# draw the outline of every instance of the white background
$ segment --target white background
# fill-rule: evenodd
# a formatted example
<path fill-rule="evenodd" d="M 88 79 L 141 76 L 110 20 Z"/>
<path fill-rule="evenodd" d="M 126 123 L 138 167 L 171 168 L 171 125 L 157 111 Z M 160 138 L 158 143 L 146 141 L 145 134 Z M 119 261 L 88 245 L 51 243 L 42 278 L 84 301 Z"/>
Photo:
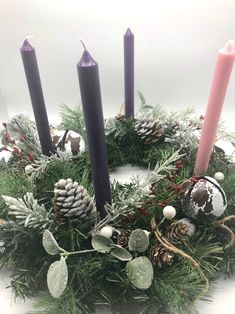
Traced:
<path fill-rule="evenodd" d="M 179 109 L 193 106 L 200 113 L 204 113 L 214 68 L 217 51 L 226 41 L 235 37 L 235 0 L 229 0 L 171 0 L 120 1 L 53 0 L 0 0 L 0 120 L 5 121 L 8 110 L 9 115 L 25 111 L 32 114 L 31 106 L 19 50 L 26 35 L 35 35 L 31 42 L 36 49 L 45 99 L 50 120 L 54 121 L 58 116 L 58 104 L 65 103 L 72 106 L 80 103 L 76 64 L 79 60 L 83 50 L 78 39 L 82 38 L 93 56 L 99 62 L 104 112 L 105 117 L 116 115 L 123 101 L 123 35 L 129 26 L 135 35 L 135 90 L 141 90 L 150 104 L 160 104 L 169 109 Z M 234 281 L 218 284 L 213 305 L 201 304 L 200 313 L 232 313 L 235 305 L 234 296 Z M 235 100 L 235 73 L 233 73 L 224 106 L 223 116 L 234 130 Z M 9 292 L 3 292 L 8 280 L 6 276 L 0 275 L 1 314 L 17 314 L 25 312 L 25 308 L 19 305 L 10 308 Z M 136 107 L 139 102 L 136 96 Z"/>
<path fill-rule="evenodd" d="M 123 35 L 129 26 L 135 35 L 135 89 L 140 90 L 151 104 L 161 104 L 167 108 L 184 108 L 188 106 L 194 106 L 199 112 L 204 112 L 207 100 L 218 49 L 225 44 L 228 39 L 235 38 L 235 0 L 229 0 L 163 0 L 130 1 L 78 0 L 0 0 L 0 90 L 10 113 L 25 111 L 31 112 L 31 106 L 19 50 L 23 40 L 28 34 L 36 37 L 30 41 L 36 49 L 47 108 L 51 119 L 58 111 L 58 104 L 65 103 L 72 106 L 80 103 L 80 98 L 76 68 L 76 64 L 80 58 L 83 49 L 79 41 L 82 37 L 93 57 L 99 62 L 104 111 L 105 116 L 115 115 L 123 101 Z M 225 103 L 223 115 L 231 125 L 235 111 L 235 73 L 233 73 Z M 136 106 L 139 100 L 136 96 Z"/>

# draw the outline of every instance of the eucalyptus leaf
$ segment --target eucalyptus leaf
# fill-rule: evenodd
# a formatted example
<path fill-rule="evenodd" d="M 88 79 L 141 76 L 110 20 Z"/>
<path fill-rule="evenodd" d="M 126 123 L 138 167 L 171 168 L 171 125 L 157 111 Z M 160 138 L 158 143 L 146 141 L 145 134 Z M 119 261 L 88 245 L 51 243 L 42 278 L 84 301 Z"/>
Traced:
<path fill-rule="evenodd" d="M 43 234 L 43 236 L 42 243 L 44 248 L 48 254 L 52 255 L 56 255 L 60 253 L 60 248 L 52 233 L 47 229 L 46 229 Z"/>
<path fill-rule="evenodd" d="M 154 273 L 152 263 L 147 257 L 143 256 L 142 257 L 138 257 L 128 262 L 126 266 L 126 274 L 131 283 L 137 288 L 142 289 L 147 289 L 151 286 L 153 278 Z"/>
<path fill-rule="evenodd" d="M 48 288 L 51 294 L 54 298 L 58 298 L 61 296 L 65 289 L 67 285 L 68 277 L 68 271 L 66 262 L 64 257 L 62 255 L 60 261 L 57 261 L 51 264 L 47 274 L 47 282 Z"/>
<path fill-rule="evenodd" d="M 106 237 L 99 234 L 94 234 L 96 235 L 93 235 L 91 244 L 94 249 L 101 253 L 107 253 L 111 251 L 111 244 L 113 244 L 113 241 L 109 238 Z"/>
<path fill-rule="evenodd" d="M 148 247 L 149 245 L 149 238 L 145 231 L 141 229 L 135 229 L 131 234 L 129 238 L 128 245 L 130 251 L 144 252 Z"/>
<path fill-rule="evenodd" d="M 124 248 L 118 245 L 114 244 L 111 245 L 112 248 L 110 254 L 122 261 L 128 261 L 132 260 L 132 255 Z"/>

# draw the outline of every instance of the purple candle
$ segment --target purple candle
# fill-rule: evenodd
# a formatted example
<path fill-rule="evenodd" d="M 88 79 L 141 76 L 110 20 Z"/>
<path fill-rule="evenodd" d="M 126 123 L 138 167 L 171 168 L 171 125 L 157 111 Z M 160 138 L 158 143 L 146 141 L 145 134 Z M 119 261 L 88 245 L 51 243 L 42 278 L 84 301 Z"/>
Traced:
<path fill-rule="evenodd" d="M 23 62 L 25 72 L 29 91 L 31 99 L 33 109 L 36 123 L 40 141 L 42 152 L 45 156 L 50 156 L 52 152 L 54 152 L 50 131 L 46 109 L 43 94 L 40 77 L 36 56 L 35 50 L 29 43 L 27 39 L 25 39 L 20 50 Z"/>
<path fill-rule="evenodd" d="M 134 36 L 130 29 L 128 27 L 127 31 L 124 36 L 124 74 L 125 96 L 125 118 L 129 118 L 134 116 Z"/>
<path fill-rule="evenodd" d="M 77 66 L 80 88 L 82 102 L 85 122 L 88 144 L 89 155 L 91 164 L 92 177 L 95 194 L 97 211 L 100 213 L 101 218 L 104 218 L 107 214 L 104 206 L 106 203 L 111 204 L 111 195 L 109 178 L 107 154 L 107 149 L 105 139 L 104 125 L 102 105 L 100 88 L 98 64 L 94 60 L 84 46 L 85 50 Z"/>

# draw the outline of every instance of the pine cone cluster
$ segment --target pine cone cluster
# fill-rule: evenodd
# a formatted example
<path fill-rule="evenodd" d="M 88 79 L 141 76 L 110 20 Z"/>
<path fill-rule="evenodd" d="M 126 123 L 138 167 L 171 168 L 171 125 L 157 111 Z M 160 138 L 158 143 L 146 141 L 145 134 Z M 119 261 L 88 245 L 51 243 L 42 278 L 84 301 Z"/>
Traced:
<path fill-rule="evenodd" d="M 136 120 L 135 127 L 135 129 L 137 133 L 144 142 L 146 144 L 152 144 L 157 142 L 161 139 L 163 138 L 163 129 L 161 125 L 159 120 L 151 116 L 143 116 Z"/>
<path fill-rule="evenodd" d="M 126 248 L 128 245 L 129 238 L 132 231 L 133 230 L 123 230 L 117 237 L 117 244 L 123 247 L 124 248 Z"/>
<path fill-rule="evenodd" d="M 93 200 L 89 195 L 86 189 L 75 181 L 71 179 L 62 179 L 55 183 L 54 190 L 54 197 L 53 201 L 55 214 L 59 221 L 63 222 L 69 219 L 72 221 L 81 221 L 86 219 L 90 217 L 94 214 L 94 204 Z"/>
<path fill-rule="evenodd" d="M 179 222 L 171 225 L 169 230 L 165 236 L 171 243 L 176 243 L 184 241 L 188 237 L 189 227 L 188 225 L 181 222 Z"/>
<path fill-rule="evenodd" d="M 164 266 L 171 266 L 173 262 L 174 257 L 174 253 L 168 250 L 161 244 L 156 244 L 150 248 L 149 256 L 153 264 L 153 265 L 157 265 L 160 269 L 161 268 Z"/>

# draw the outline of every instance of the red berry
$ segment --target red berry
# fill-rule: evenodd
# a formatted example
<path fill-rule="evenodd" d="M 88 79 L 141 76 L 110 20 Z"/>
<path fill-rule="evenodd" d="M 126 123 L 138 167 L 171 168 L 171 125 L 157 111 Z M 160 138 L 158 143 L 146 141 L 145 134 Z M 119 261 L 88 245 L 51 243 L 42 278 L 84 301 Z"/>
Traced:
<path fill-rule="evenodd" d="M 168 202 L 167 201 L 163 201 L 158 205 L 163 208 L 168 205 Z"/>
<path fill-rule="evenodd" d="M 200 178 L 196 176 L 194 176 L 190 178 L 190 182 L 196 183 L 196 181 L 197 183 Z"/>
<path fill-rule="evenodd" d="M 178 169 L 182 169 L 183 168 L 183 164 L 181 160 L 179 160 L 178 162 L 177 160 L 176 167 Z"/>
<path fill-rule="evenodd" d="M 146 209 L 142 207 L 140 209 L 139 207 L 139 211 L 142 215 L 146 216 L 149 215 L 149 211 Z"/>
<path fill-rule="evenodd" d="M 167 177 L 170 181 L 175 180 L 176 179 L 176 175 L 169 174 Z"/>

